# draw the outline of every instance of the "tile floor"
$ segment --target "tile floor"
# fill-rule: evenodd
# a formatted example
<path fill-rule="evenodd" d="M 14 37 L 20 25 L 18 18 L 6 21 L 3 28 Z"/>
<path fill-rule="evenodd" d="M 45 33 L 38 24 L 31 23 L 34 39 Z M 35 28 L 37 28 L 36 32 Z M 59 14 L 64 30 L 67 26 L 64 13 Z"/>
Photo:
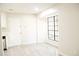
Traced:
<path fill-rule="evenodd" d="M 8 48 L 8 49 L 9 50 L 5 51 L 4 56 L 57 56 L 57 49 L 54 47 L 48 44 L 44 43 L 39 43 L 41 44 L 37 44 L 23 45 L 17 46 Z"/>

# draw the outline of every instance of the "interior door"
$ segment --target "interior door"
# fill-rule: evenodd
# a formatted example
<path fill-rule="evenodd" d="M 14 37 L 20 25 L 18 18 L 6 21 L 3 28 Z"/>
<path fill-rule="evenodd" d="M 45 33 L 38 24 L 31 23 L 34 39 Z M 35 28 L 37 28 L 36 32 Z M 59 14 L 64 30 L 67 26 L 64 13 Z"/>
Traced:
<path fill-rule="evenodd" d="M 20 22 L 20 18 L 18 17 L 10 16 L 8 19 L 8 47 L 16 46 L 21 44 L 21 34 L 20 36 L 21 32 L 21 28 L 20 30 L 21 25 Z"/>

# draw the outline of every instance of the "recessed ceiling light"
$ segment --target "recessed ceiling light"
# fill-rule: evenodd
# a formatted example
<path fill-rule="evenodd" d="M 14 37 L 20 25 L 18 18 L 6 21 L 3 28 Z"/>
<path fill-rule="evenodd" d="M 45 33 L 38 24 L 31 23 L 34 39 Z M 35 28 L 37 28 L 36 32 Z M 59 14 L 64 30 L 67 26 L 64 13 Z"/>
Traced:
<path fill-rule="evenodd" d="M 35 7 L 34 9 L 35 11 L 39 11 L 39 8 Z"/>

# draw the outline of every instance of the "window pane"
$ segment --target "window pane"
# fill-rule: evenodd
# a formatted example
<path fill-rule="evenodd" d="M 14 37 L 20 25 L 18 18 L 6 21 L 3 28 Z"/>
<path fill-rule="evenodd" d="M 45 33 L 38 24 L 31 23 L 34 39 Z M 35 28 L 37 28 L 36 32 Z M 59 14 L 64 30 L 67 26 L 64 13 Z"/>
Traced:
<path fill-rule="evenodd" d="M 52 17 L 48 17 L 48 21 L 51 22 L 53 22 L 53 18 Z"/>
<path fill-rule="evenodd" d="M 54 25 L 54 22 L 49 22 L 49 25 Z"/>
<path fill-rule="evenodd" d="M 50 29 L 48 30 L 54 30 L 54 27 L 52 26 L 48 28 Z"/>
<path fill-rule="evenodd" d="M 53 34 L 54 36 L 54 31 L 49 31 L 49 34 Z"/>
<path fill-rule="evenodd" d="M 49 33 L 49 38 L 53 38 L 55 36 L 50 34 Z"/>
<path fill-rule="evenodd" d="M 49 17 L 47 18 L 48 22 L 48 38 L 54 40 L 58 40 L 59 35 L 58 28 L 58 19 L 57 18 L 58 16 L 57 15 L 55 16 Z"/>

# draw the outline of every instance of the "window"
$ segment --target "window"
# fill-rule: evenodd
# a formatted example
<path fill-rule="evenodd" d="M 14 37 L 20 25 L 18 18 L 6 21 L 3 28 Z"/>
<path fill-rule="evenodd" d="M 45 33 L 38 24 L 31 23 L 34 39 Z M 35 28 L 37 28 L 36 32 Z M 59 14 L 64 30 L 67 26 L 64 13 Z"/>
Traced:
<path fill-rule="evenodd" d="M 48 39 L 57 41 L 59 37 L 58 24 L 58 20 L 57 15 L 53 16 L 47 18 L 48 26 Z"/>

